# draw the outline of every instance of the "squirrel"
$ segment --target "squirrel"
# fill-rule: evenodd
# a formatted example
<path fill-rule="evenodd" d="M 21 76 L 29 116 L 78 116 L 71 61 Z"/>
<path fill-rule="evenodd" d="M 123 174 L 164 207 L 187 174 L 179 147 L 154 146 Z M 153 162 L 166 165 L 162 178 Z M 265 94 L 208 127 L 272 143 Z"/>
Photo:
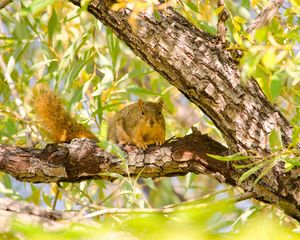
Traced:
<path fill-rule="evenodd" d="M 49 89 L 48 87 L 41 84 L 38 84 L 33 90 L 33 109 L 37 116 L 38 121 L 48 137 L 56 143 L 63 142 L 69 142 L 75 138 L 88 138 L 94 140 L 98 140 L 98 138 L 94 135 L 83 125 L 77 122 L 67 111 L 63 105 L 62 99 Z"/>
<path fill-rule="evenodd" d="M 108 133 L 108 140 L 109 140 L 115 143 L 126 144 L 132 144 L 144 150 L 151 144 L 162 145 L 165 141 L 165 121 L 162 112 L 163 102 L 161 98 L 158 102 L 144 102 L 143 100 L 139 99 L 137 103 L 131 104 L 125 107 L 115 114 L 109 124 Z"/>

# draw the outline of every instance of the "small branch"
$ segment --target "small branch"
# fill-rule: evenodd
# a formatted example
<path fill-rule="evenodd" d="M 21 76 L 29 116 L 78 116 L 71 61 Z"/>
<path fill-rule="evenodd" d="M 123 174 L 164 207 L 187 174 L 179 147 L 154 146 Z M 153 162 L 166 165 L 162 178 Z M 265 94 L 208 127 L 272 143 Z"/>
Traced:
<path fill-rule="evenodd" d="M 0 4 L 0 10 L 4 8 L 10 3 L 13 1 L 11 0 L 2 0 L 2 2 Z"/>
<path fill-rule="evenodd" d="M 249 193 L 242 194 L 229 199 L 225 199 L 211 203 L 202 203 L 186 205 L 185 205 L 183 201 L 183 205 L 179 205 L 174 207 L 173 206 L 169 206 L 160 208 L 143 208 L 145 209 L 140 208 L 136 209 L 128 208 L 105 208 L 86 215 L 84 217 L 85 219 L 108 214 L 172 214 L 183 211 L 205 208 L 220 204 L 225 202 L 229 204 L 245 200 L 254 197 L 254 194 L 249 192 Z"/>
<path fill-rule="evenodd" d="M 78 222 L 87 225 L 93 223 L 94 226 L 97 223 L 88 219 L 96 216 L 108 214 L 152 214 L 159 213 L 170 214 L 196 208 L 203 208 L 214 204 L 216 205 L 224 201 L 231 203 L 244 200 L 252 197 L 251 193 L 246 193 L 233 197 L 233 198 L 221 200 L 213 203 L 203 203 L 192 205 L 174 206 L 176 207 L 166 206 L 167 207 L 153 209 L 153 208 L 138 209 L 122 208 L 107 208 L 99 205 L 83 207 L 81 211 L 61 211 L 46 209 L 24 201 L 17 201 L 10 198 L 0 198 L 0 225 L 5 228 L 10 226 L 11 219 L 16 219 L 24 224 L 29 224 L 31 225 L 36 223 L 41 224 L 47 229 L 52 230 L 56 229 L 60 230 L 65 227 L 68 227 L 71 223 Z M 97 211 L 84 215 L 87 211 L 91 211 L 93 209 L 97 209 Z M 94 207 L 98 206 L 98 208 Z"/>
<path fill-rule="evenodd" d="M 269 23 L 273 18 L 276 14 L 278 10 L 282 5 L 284 1 L 282 0 L 274 0 L 274 1 L 268 4 L 260 13 L 256 18 L 252 24 L 247 28 L 246 32 L 249 33 L 253 32 L 254 30 L 263 26 Z"/>
<path fill-rule="evenodd" d="M 227 29 L 225 23 L 229 16 L 229 15 L 225 7 L 224 0 L 218 0 L 218 7 L 223 7 L 222 11 L 220 12 L 218 16 L 217 31 L 217 36 L 220 42 L 223 44 L 226 42 L 226 33 Z"/>

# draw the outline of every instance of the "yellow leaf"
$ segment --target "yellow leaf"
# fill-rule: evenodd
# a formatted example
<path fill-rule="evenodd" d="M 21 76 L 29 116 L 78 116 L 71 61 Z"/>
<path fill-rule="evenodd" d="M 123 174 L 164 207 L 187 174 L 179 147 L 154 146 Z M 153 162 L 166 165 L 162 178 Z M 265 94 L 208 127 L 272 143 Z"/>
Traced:
<path fill-rule="evenodd" d="M 224 5 L 219 7 L 215 10 L 215 14 L 217 15 L 224 9 Z"/>
<path fill-rule="evenodd" d="M 257 4 L 259 1 L 260 0 L 251 0 L 251 7 L 254 8 Z"/>
<path fill-rule="evenodd" d="M 274 69 L 275 65 L 275 60 L 276 56 L 275 49 L 273 48 L 269 48 L 265 54 L 262 59 L 262 63 L 265 64 L 263 65 L 270 69 Z"/>
<path fill-rule="evenodd" d="M 247 22 L 243 17 L 239 16 L 235 16 L 234 19 L 235 21 L 240 23 L 243 24 Z"/>
<path fill-rule="evenodd" d="M 240 45 L 242 45 L 243 41 L 240 35 L 237 31 L 234 31 L 233 34 L 233 36 L 236 42 Z"/>
<path fill-rule="evenodd" d="M 232 23 L 235 29 L 236 32 L 237 30 L 237 32 L 241 30 L 241 27 L 239 23 L 233 19 L 232 18 Z"/>
<path fill-rule="evenodd" d="M 121 2 L 119 3 L 113 4 L 111 8 L 113 11 L 119 11 L 117 10 L 122 9 L 126 7 L 127 3 L 125 2 Z"/>

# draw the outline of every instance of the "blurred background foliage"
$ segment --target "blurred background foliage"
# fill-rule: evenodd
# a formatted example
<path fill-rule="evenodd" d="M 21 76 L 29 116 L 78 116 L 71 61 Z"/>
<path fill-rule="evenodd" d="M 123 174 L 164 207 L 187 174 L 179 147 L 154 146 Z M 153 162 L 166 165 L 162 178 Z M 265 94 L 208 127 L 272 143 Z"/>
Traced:
<path fill-rule="evenodd" d="M 180 137 L 189 133 L 193 125 L 224 144 L 222 137 L 211 121 L 163 78 L 133 54 L 128 47 L 83 8 L 79 9 L 66 1 L 50 0 L 15 0 L 0 11 L 0 54 L 6 69 L 0 68 L 0 143 L 27 145 L 26 129 L 30 129 L 31 139 L 41 148 L 49 141 L 41 137 L 32 109 L 31 99 L 33 86 L 38 83 L 45 83 L 65 99 L 65 106 L 78 120 L 90 126 L 92 130 L 104 142 L 107 132 L 107 121 L 115 111 L 139 98 L 146 100 L 156 100 L 161 96 L 164 101 L 164 113 L 167 125 L 167 138 L 174 136 Z M 16 199 L 22 199 L 44 207 L 62 210 L 75 210 L 81 212 L 91 212 L 95 211 L 89 204 L 112 208 L 158 208 L 171 204 L 176 204 L 184 206 L 183 202 L 192 199 L 200 199 L 202 205 L 198 203 L 190 210 L 175 212 L 171 214 L 133 214 L 94 216 L 98 223 L 97 227 L 75 224 L 68 227 L 68 233 L 64 230 L 54 231 L 51 236 L 61 239 L 92 238 L 103 237 L 109 239 L 180 239 L 184 238 L 189 239 L 252 239 L 254 235 L 260 239 L 300 239 L 300 231 L 299 224 L 285 216 L 281 211 L 273 207 L 246 200 L 233 204 L 227 200 L 239 194 L 239 190 L 220 183 L 211 177 L 189 174 L 183 177 L 152 179 L 133 179 L 120 177 L 112 183 L 105 181 L 87 181 L 79 183 L 63 183 L 56 202 L 55 198 L 59 187 L 55 184 L 40 184 L 20 183 L 4 173 L 0 173 L 0 195 Z M 228 28 L 227 37 L 231 42 L 230 49 L 238 49 L 242 51 L 241 66 L 244 79 L 251 76 L 256 79 L 271 102 L 276 104 L 294 126 L 296 143 L 299 138 L 300 110 L 300 91 L 299 16 L 300 10 L 299 1 L 286 1 L 283 7 L 269 25 L 257 30 L 252 35 L 246 34 L 245 30 L 251 21 L 269 1 L 235 1 L 227 0 L 224 5 L 231 15 L 226 24 Z M 178 0 L 165 3 L 174 7 L 196 26 L 212 34 L 216 34 L 217 15 L 223 9 L 217 8 L 217 1 Z M 38 239 L 45 236 L 45 230 L 39 226 L 25 226 L 17 221 L 11 223 L 11 227 L 3 236 L 7 239 L 16 237 L 15 233 L 21 233 L 29 239 Z M 134 0 L 120 1 L 114 6 L 115 10 L 130 5 L 134 10 L 131 20 L 133 28 L 136 14 L 148 8 L 158 11 L 155 1 L 142 2 Z M 12 89 L 15 89 L 21 101 L 21 108 L 17 103 Z M 299 166 L 299 158 L 294 158 L 289 167 Z M 12 82 L 9 86 L 7 74 L 11 77 Z"/>

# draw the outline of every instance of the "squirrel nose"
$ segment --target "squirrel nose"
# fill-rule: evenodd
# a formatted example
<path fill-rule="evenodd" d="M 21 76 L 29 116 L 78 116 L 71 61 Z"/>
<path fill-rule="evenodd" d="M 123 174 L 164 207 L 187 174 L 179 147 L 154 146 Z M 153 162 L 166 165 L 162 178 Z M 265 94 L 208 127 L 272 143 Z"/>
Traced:
<path fill-rule="evenodd" d="M 151 118 L 150 123 L 151 126 L 154 125 L 155 121 L 152 119 Z"/>

